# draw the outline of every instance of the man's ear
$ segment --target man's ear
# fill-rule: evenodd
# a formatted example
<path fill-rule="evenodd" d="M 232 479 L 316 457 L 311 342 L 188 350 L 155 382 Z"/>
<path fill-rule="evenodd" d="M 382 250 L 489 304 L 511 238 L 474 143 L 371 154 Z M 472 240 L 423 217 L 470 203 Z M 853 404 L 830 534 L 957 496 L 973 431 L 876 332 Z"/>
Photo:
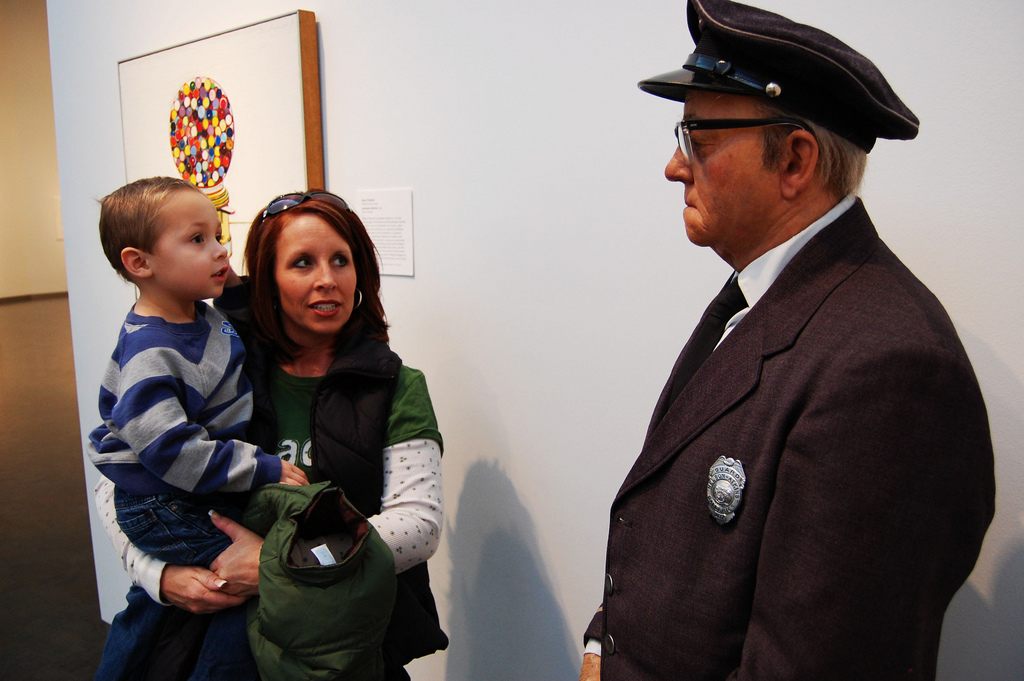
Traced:
<path fill-rule="evenodd" d="M 795 199 L 811 185 L 815 178 L 819 157 L 819 149 L 817 140 L 809 131 L 798 129 L 788 135 L 780 163 L 780 171 L 781 191 L 784 198 L 789 199 Z"/>
<path fill-rule="evenodd" d="M 129 276 L 134 279 L 147 278 L 153 276 L 148 257 L 149 254 L 142 250 L 134 247 L 127 247 L 121 250 L 121 262 Z"/>

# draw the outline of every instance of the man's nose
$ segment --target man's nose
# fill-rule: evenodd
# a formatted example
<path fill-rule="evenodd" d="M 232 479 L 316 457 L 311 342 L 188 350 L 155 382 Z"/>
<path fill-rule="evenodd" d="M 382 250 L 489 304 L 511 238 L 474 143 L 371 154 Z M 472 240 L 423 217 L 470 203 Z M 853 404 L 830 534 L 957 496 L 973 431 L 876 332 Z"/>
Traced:
<path fill-rule="evenodd" d="M 667 180 L 677 182 L 692 182 L 692 167 L 689 160 L 685 157 L 682 151 L 677 147 L 666 165 L 664 173 Z"/>

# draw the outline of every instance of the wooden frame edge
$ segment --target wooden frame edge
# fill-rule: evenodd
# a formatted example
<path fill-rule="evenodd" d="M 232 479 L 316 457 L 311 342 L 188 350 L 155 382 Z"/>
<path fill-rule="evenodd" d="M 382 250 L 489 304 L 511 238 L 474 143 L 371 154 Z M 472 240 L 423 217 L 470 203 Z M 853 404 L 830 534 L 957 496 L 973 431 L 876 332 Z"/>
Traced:
<path fill-rule="evenodd" d="M 302 89 L 307 189 L 325 188 L 319 61 L 319 48 L 315 12 L 298 9 L 300 62 L 302 75 Z"/>

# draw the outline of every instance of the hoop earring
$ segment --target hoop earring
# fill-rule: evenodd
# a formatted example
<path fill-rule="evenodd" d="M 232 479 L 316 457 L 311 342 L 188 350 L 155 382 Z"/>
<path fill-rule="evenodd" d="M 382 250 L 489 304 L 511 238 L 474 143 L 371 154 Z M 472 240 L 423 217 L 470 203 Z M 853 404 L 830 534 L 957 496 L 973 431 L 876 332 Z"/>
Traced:
<path fill-rule="evenodd" d="M 363 296 L 360 290 L 357 288 L 355 291 L 357 298 L 356 304 L 354 305 L 353 310 L 357 309 L 363 301 Z"/>

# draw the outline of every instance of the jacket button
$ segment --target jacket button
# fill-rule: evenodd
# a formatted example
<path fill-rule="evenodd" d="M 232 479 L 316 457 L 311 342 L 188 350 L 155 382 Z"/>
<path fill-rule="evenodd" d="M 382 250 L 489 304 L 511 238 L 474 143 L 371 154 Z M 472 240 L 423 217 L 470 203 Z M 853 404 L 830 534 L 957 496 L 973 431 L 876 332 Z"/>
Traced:
<path fill-rule="evenodd" d="M 614 592 L 614 582 L 613 578 L 610 573 L 605 575 L 605 596 L 611 596 Z"/>
<path fill-rule="evenodd" d="M 614 655 L 616 650 L 615 645 L 614 639 L 611 634 L 606 633 L 603 639 L 602 646 L 603 650 L 603 654 L 608 655 Z"/>

